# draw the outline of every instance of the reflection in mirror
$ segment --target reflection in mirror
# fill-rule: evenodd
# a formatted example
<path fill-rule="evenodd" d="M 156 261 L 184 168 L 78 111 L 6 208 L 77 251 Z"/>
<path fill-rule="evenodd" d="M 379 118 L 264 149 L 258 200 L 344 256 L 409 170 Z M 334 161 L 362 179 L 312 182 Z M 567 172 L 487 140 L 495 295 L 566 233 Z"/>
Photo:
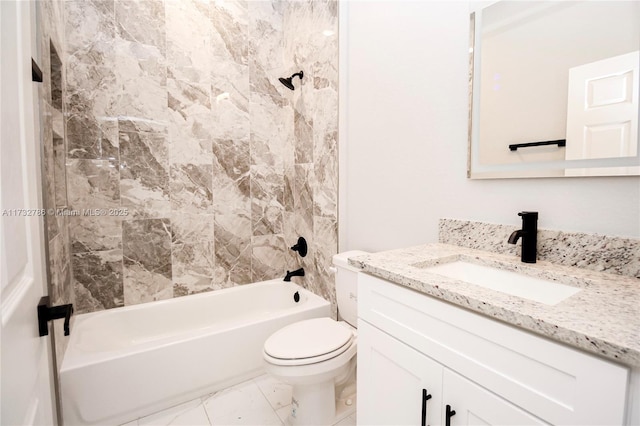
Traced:
<path fill-rule="evenodd" d="M 638 112 L 640 51 L 640 1 L 498 1 L 472 14 L 470 143 L 469 176 L 473 178 L 624 175 L 640 175 L 638 149 Z"/>

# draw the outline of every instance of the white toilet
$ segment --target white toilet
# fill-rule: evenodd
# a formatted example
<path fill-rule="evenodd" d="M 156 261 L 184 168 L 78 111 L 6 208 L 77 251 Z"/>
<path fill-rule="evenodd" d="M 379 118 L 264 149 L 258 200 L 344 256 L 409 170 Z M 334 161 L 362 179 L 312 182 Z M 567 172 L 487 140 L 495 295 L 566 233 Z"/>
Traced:
<path fill-rule="evenodd" d="M 356 393 L 355 380 L 357 340 L 357 275 L 358 269 L 348 265 L 348 258 L 368 253 L 361 251 L 348 251 L 334 256 L 336 290 L 339 322 L 327 317 L 301 321 L 287 326 L 274 333 L 266 340 L 263 352 L 266 372 L 278 379 L 293 386 L 291 410 L 288 421 L 292 425 L 330 425 L 355 412 L 355 399 Z"/>

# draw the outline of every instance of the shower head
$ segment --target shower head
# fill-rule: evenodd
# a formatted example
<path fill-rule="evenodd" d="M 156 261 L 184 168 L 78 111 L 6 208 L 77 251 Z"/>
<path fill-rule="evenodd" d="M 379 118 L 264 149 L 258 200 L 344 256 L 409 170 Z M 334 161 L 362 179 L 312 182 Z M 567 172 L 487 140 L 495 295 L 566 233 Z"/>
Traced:
<path fill-rule="evenodd" d="M 297 76 L 301 79 L 303 78 L 303 71 L 298 72 L 300 73 L 296 73 L 291 76 L 292 77 L 286 78 L 279 78 L 279 80 L 283 85 L 291 90 L 295 89 L 292 82 L 292 79 Z"/>
<path fill-rule="evenodd" d="M 279 80 L 283 85 L 291 90 L 293 90 L 295 89 L 292 83 L 292 79 L 291 77 L 289 78 L 279 78 Z"/>

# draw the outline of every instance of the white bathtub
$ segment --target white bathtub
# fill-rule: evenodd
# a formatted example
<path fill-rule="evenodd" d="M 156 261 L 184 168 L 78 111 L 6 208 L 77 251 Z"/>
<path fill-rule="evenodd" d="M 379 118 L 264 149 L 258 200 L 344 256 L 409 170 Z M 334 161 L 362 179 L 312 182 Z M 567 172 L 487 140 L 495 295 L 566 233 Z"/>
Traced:
<path fill-rule="evenodd" d="M 330 303 L 294 284 L 277 279 L 212 292 L 93 313 L 78 315 L 72 325 L 70 341 L 60 368 L 60 384 L 64 424 L 68 426 L 101 424 L 106 425 L 118 425 L 263 374 L 262 348 L 265 340 L 278 329 L 293 322 L 314 317 L 330 316 Z M 294 301 L 296 291 L 300 297 L 299 303 Z"/>

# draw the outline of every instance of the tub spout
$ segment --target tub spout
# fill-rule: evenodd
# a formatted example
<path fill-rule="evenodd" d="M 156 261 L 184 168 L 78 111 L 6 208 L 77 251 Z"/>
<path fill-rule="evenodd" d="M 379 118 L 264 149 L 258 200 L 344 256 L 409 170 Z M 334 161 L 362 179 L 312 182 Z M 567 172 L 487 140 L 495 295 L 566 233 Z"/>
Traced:
<path fill-rule="evenodd" d="M 302 268 L 300 268 L 294 271 L 287 271 L 284 281 L 288 282 L 291 281 L 291 277 L 296 276 L 304 276 L 305 274 L 304 269 Z"/>

